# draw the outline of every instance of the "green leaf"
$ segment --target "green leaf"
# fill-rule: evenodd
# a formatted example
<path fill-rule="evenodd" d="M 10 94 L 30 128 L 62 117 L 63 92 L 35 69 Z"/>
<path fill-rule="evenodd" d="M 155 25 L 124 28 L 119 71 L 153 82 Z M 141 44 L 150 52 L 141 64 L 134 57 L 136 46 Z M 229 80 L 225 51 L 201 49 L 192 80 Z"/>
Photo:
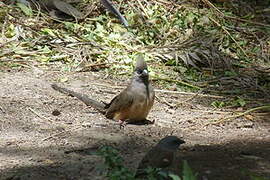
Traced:
<path fill-rule="evenodd" d="M 49 54 L 53 51 L 49 48 L 51 47 L 49 47 L 46 45 L 43 47 L 38 47 L 40 53 L 41 52 L 44 54 Z"/>
<path fill-rule="evenodd" d="M 225 75 L 229 77 L 232 77 L 237 75 L 237 73 L 233 71 L 225 71 Z"/>
<path fill-rule="evenodd" d="M 100 25 L 102 24 L 97 23 L 96 26 L 96 30 L 94 31 L 100 32 L 104 32 L 105 30 L 104 31 L 104 26 Z"/>
<path fill-rule="evenodd" d="M 196 180 L 197 179 L 196 176 L 192 171 L 192 170 L 188 164 L 186 160 L 184 160 L 183 165 L 183 180 Z"/>
<path fill-rule="evenodd" d="M 178 176 L 174 174 L 169 174 L 168 176 L 173 180 L 180 180 L 182 179 Z"/>
<path fill-rule="evenodd" d="M 48 62 L 50 59 L 50 57 L 46 56 L 40 56 L 39 59 L 39 61 L 44 62 Z"/>
<path fill-rule="evenodd" d="M 65 28 L 71 31 L 76 31 L 80 29 L 81 27 L 79 24 L 70 22 L 64 22 Z"/>
<path fill-rule="evenodd" d="M 7 32 L 5 34 L 6 37 L 11 38 L 15 36 L 16 34 L 16 30 L 14 29 L 16 29 L 14 25 L 15 24 L 10 24 L 7 29 Z"/>
<path fill-rule="evenodd" d="M 256 176 L 252 175 L 251 178 L 253 180 L 267 180 L 267 178 Z"/>
<path fill-rule="evenodd" d="M 63 77 L 58 80 L 62 83 L 69 81 L 67 80 L 69 80 L 68 77 Z"/>
<path fill-rule="evenodd" d="M 238 98 L 234 101 L 238 104 L 236 105 L 240 105 L 242 107 L 246 105 L 247 104 L 245 100 L 239 97 L 236 97 Z"/>
<path fill-rule="evenodd" d="M 221 108 L 225 106 L 225 103 L 222 101 L 214 101 L 211 103 L 211 107 L 212 106 L 216 108 Z"/>
<path fill-rule="evenodd" d="M 33 14 L 33 13 L 32 9 L 27 6 L 26 5 L 21 3 L 17 3 L 17 6 L 22 10 L 24 14 L 28 16 L 32 16 Z"/>
<path fill-rule="evenodd" d="M 44 28 L 40 31 L 46 35 L 48 35 L 52 37 L 56 37 L 56 36 L 53 30 L 48 28 Z"/>

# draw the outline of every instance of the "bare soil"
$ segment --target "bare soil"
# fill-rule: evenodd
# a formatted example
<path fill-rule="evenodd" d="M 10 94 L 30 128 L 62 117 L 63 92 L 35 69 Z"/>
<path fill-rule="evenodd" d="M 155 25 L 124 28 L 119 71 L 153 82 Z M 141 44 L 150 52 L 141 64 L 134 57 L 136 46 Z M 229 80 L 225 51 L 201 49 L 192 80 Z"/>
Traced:
<path fill-rule="evenodd" d="M 78 100 L 55 91 L 51 88 L 50 84 L 64 78 L 69 80 L 62 85 L 78 92 L 85 93 L 98 100 L 108 101 L 122 89 L 118 86 L 124 87 L 127 83 L 126 78 L 114 79 L 98 72 L 73 73 L 53 72 L 34 68 L 30 70 L 19 72 L 0 72 L 0 167 L 1 179 L 9 180 L 13 179 L 20 180 L 47 180 L 62 179 L 66 180 L 77 179 L 104 179 L 104 175 L 100 168 L 103 161 L 100 157 L 90 154 L 103 145 L 112 145 L 118 149 L 125 160 L 126 166 L 134 170 L 143 156 L 158 140 L 168 135 L 175 135 L 182 138 L 187 142 L 177 151 L 175 163 L 171 170 L 179 174 L 181 170 L 182 160 L 187 160 L 193 171 L 198 173 L 198 179 L 209 180 L 248 180 L 252 174 L 270 179 L 270 113 L 255 114 L 212 125 L 212 121 L 231 115 L 231 109 L 217 110 L 209 105 L 215 97 L 196 97 L 191 101 L 186 101 L 193 95 L 187 95 L 156 91 L 158 97 L 148 118 L 155 124 L 143 125 L 135 125 L 129 124 L 124 128 L 120 129 L 118 123 L 107 119 L 92 108 L 87 107 Z M 170 107 L 164 101 L 171 103 L 184 102 L 177 108 Z M 58 110 L 61 115 L 56 115 Z"/>

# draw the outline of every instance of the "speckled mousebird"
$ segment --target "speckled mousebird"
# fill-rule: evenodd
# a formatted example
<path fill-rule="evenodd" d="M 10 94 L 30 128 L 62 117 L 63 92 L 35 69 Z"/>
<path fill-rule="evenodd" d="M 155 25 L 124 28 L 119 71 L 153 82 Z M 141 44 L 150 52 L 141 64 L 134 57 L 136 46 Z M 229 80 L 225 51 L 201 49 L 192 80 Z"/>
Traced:
<path fill-rule="evenodd" d="M 105 114 L 106 118 L 117 120 L 122 122 L 131 123 L 135 123 L 140 122 L 145 120 L 151 109 L 153 105 L 155 96 L 154 90 L 149 81 L 149 74 L 146 63 L 140 54 L 137 58 L 135 69 L 131 81 L 127 87 L 119 94 L 112 99 L 109 104 L 99 102 L 90 98 L 86 95 L 75 92 L 65 88 L 63 88 L 55 84 L 52 84 L 52 88 L 60 92 L 68 94 L 78 98 L 85 103 L 85 104 L 94 108 Z"/>

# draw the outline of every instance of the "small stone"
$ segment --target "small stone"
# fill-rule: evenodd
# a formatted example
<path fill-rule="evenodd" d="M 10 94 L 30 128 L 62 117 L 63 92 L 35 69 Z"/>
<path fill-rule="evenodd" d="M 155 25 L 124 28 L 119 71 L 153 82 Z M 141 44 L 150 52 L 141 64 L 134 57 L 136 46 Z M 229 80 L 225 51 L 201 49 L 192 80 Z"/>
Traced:
<path fill-rule="evenodd" d="M 174 84 L 168 89 L 172 91 L 177 91 L 177 86 L 178 85 Z"/>
<path fill-rule="evenodd" d="M 59 116 L 61 114 L 59 110 L 55 109 L 54 111 L 53 109 L 52 115 L 55 116 Z"/>
<path fill-rule="evenodd" d="M 237 124 L 237 128 L 251 128 L 255 125 L 254 124 L 253 122 L 242 122 Z"/>
<path fill-rule="evenodd" d="M 249 122 L 242 125 L 244 126 L 242 127 L 247 128 L 252 128 L 254 124 L 253 122 Z"/>

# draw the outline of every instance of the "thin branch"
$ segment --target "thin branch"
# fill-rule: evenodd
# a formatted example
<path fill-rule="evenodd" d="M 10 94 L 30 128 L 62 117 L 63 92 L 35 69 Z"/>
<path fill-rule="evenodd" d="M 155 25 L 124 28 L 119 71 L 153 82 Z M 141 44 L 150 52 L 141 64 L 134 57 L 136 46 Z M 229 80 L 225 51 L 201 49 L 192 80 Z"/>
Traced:
<path fill-rule="evenodd" d="M 33 109 L 29 107 L 28 109 L 37 116 L 42 119 L 45 119 L 52 122 L 52 120 L 42 115 L 41 115 Z"/>
<path fill-rule="evenodd" d="M 213 95 L 205 94 L 201 94 L 196 92 L 196 93 L 189 92 L 177 91 L 166 90 L 160 89 L 154 89 L 155 92 L 164 93 L 174 94 L 189 95 L 196 95 L 202 97 L 206 97 L 215 98 L 222 99 L 226 97 L 223 96 Z M 91 85 L 102 86 L 108 88 L 118 89 L 122 89 L 125 87 L 123 86 L 113 86 L 109 84 L 95 83 L 91 83 Z M 88 84 L 87 86 L 89 86 Z"/>
<path fill-rule="evenodd" d="M 79 129 L 80 128 L 85 128 L 80 126 L 78 127 L 72 128 L 66 131 L 64 130 L 60 132 L 53 134 L 43 139 L 42 140 L 42 141 L 46 141 L 47 140 L 55 137 L 62 134 L 67 132 L 71 132 L 72 130 L 72 132 Z"/>
<path fill-rule="evenodd" d="M 199 93 L 203 92 L 201 91 L 203 90 L 199 91 L 193 95 L 189 98 L 184 101 L 180 101 L 176 104 L 175 105 L 176 107 L 180 107 L 179 106 L 188 102 L 190 102 L 194 99 L 199 96 Z"/>
<path fill-rule="evenodd" d="M 175 107 L 175 105 L 170 103 L 163 98 L 164 99 L 162 99 L 156 95 L 155 96 L 158 101 L 167 105 L 170 107 Z"/>
<path fill-rule="evenodd" d="M 227 122 L 231 120 L 235 119 L 248 114 L 255 111 L 269 109 L 270 111 L 270 105 L 266 105 L 264 106 L 256 107 L 248 110 L 244 112 L 234 115 L 230 116 L 226 118 L 222 118 L 216 121 L 208 123 L 204 126 L 206 126 L 210 124 L 218 124 L 223 122 Z"/>
<path fill-rule="evenodd" d="M 148 19 L 150 18 L 148 14 L 146 9 L 144 7 L 141 2 L 141 0 L 137 0 L 137 1 L 139 5 L 143 11 L 145 15 Z"/>
<path fill-rule="evenodd" d="M 187 83 L 183 81 L 170 79 L 168 78 L 154 77 L 156 79 L 152 79 L 154 80 L 152 81 L 161 80 L 169 82 L 173 82 L 178 83 L 191 88 L 198 89 L 202 89 L 200 87 Z"/>

